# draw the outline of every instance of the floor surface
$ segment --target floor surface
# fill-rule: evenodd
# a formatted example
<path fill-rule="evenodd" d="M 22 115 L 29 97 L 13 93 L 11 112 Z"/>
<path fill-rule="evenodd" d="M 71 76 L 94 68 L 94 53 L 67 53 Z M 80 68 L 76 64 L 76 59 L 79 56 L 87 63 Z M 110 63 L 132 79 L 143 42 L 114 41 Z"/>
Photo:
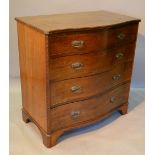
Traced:
<path fill-rule="evenodd" d="M 129 104 L 129 110 L 127 115 L 121 116 L 118 112 L 114 112 L 113 114 L 101 121 L 93 125 L 72 131 L 64 135 L 58 140 L 58 144 L 52 148 L 48 149 L 42 144 L 42 140 L 41 135 L 39 131 L 36 126 L 32 123 L 25 124 L 22 120 L 21 111 L 21 93 L 19 80 L 10 80 L 10 155 L 144 155 L 144 116 L 144 89 L 131 89 L 130 93 Z"/>

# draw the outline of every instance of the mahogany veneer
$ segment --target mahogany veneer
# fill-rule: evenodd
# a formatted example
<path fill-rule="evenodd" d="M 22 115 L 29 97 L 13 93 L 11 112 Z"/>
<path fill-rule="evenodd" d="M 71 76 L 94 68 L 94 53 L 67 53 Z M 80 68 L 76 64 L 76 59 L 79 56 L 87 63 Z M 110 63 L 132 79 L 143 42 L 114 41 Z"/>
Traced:
<path fill-rule="evenodd" d="M 27 123 L 31 121 L 36 124 L 41 132 L 43 138 L 43 142 L 47 148 L 55 145 L 58 138 L 65 132 L 69 130 L 85 126 L 96 122 L 111 114 L 112 112 L 117 110 L 122 114 L 126 114 L 128 107 L 128 100 L 136 42 L 138 27 L 140 20 L 135 18 L 103 11 L 97 11 L 95 12 L 89 12 L 66 14 L 40 16 L 22 17 L 16 18 L 17 22 L 20 64 L 21 86 L 22 88 L 23 120 Z"/>

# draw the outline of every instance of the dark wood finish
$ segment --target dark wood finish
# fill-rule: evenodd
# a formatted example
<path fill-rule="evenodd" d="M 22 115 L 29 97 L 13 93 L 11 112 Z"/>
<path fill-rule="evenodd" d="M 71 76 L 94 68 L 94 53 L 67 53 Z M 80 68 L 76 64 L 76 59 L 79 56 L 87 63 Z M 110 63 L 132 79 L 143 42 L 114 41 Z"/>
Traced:
<path fill-rule="evenodd" d="M 129 88 L 129 84 L 125 84 L 105 94 L 94 97 L 90 99 L 76 102 L 68 104 L 54 108 L 51 111 L 52 123 L 51 130 L 53 131 L 70 126 L 72 126 L 75 124 L 90 120 L 100 116 L 109 111 L 119 106 L 124 103 L 128 102 L 128 96 Z M 79 114 L 75 116 L 73 115 L 72 117 L 71 113 L 74 112 L 79 112 Z M 111 98 L 114 98 L 114 100 L 112 103 Z"/>
<path fill-rule="evenodd" d="M 126 103 L 122 105 L 118 110 L 120 113 L 120 114 L 124 115 L 127 114 L 128 110 L 128 103 Z"/>
<path fill-rule="evenodd" d="M 99 94 L 102 93 L 110 88 L 114 87 L 114 86 L 124 82 L 126 81 L 130 81 L 131 75 L 131 70 L 132 72 L 130 65 L 131 67 L 132 62 L 128 61 L 130 62 L 128 62 L 118 65 L 112 69 L 112 70 L 105 73 L 97 74 L 97 75 L 80 78 L 66 80 L 58 82 L 51 83 L 51 102 L 52 106 L 55 106 L 70 102 L 73 102 L 78 100 L 82 100 L 82 99 L 91 97 Z M 79 86 L 80 88 L 80 90 L 76 92 L 74 92 L 70 89 L 74 86 Z M 120 75 L 119 79 L 113 79 L 115 75 L 116 76 L 117 76 Z"/>
<path fill-rule="evenodd" d="M 44 145 L 48 148 L 50 148 L 56 145 L 58 138 L 67 131 L 73 130 L 74 129 L 81 128 L 86 126 L 97 122 L 103 119 L 111 114 L 115 111 L 118 110 L 118 112 L 121 112 L 121 109 L 125 109 L 126 108 L 127 110 L 128 106 L 128 103 L 124 103 L 126 104 L 123 104 L 120 106 L 114 109 L 111 109 L 108 113 L 104 113 L 103 115 L 92 120 L 85 121 L 84 123 L 76 124 L 73 126 L 68 127 L 60 129 L 49 134 L 48 134 L 41 130 L 40 126 L 31 118 L 31 122 L 32 122 L 37 126 L 41 133 Z M 31 116 L 30 115 L 25 113 L 23 109 L 23 113 L 26 114 L 29 119 L 30 119 Z M 123 114 L 124 116 L 125 112 L 124 114 L 122 113 L 120 113 Z"/>
<path fill-rule="evenodd" d="M 39 129 L 42 136 L 44 145 L 47 147 L 51 147 L 55 145 L 58 138 L 65 132 L 77 128 L 83 127 L 96 122 L 109 115 L 116 110 L 122 114 L 126 114 L 128 107 L 128 100 L 133 63 L 138 27 L 139 19 L 107 12 L 103 11 L 79 13 L 61 15 L 53 15 L 30 17 L 24 17 L 16 18 L 17 22 L 19 51 L 21 81 L 22 93 L 22 102 L 23 106 L 22 113 L 24 123 L 33 122 Z"/>
<path fill-rule="evenodd" d="M 54 81 L 64 80 L 67 79 L 80 77 L 92 75 L 104 72 L 110 70 L 114 65 L 127 61 L 133 60 L 135 47 L 135 44 L 129 44 L 129 45 L 118 47 L 120 48 L 116 48 L 102 51 L 93 52 L 88 54 L 84 54 L 68 56 L 51 59 L 50 60 L 50 75 L 49 75 L 51 80 Z M 77 68 L 78 69 L 71 67 L 73 66 L 71 65 L 76 63 L 80 63 L 81 65 L 81 67 Z M 124 55 L 121 57 L 117 57 L 121 52 Z"/>
<path fill-rule="evenodd" d="M 22 110 L 22 117 L 24 122 L 27 123 L 31 122 L 31 118 Z"/>
<path fill-rule="evenodd" d="M 133 23 L 135 24 L 126 25 L 121 27 L 108 29 L 104 30 L 99 30 L 96 32 L 92 32 L 92 31 L 85 33 L 86 32 L 78 33 L 71 33 L 67 34 L 51 35 L 50 40 L 50 45 L 49 43 L 50 49 L 50 55 L 54 57 L 55 56 L 57 55 L 62 56 L 74 54 L 88 53 L 89 52 L 101 51 L 110 47 L 114 47 L 119 45 L 123 45 L 123 44 L 128 42 L 132 42 L 136 40 L 137 32 L 137 24 Z M 74 47 L 72 44 L 73 41 L 84 41 L 84 43 L 82 46 L 78 47 Z M 122 34 L 123 35 L 122 39 L 118 37 Z"/>

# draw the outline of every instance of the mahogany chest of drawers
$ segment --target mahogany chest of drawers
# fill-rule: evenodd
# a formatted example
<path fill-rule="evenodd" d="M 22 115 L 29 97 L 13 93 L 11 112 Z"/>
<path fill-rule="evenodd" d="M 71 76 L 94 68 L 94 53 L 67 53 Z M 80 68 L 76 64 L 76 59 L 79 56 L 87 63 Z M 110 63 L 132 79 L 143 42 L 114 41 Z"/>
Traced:
<path fill-rule="evenodd" d="M 95 12 L 88 12 L 67 14 L 51 15 L 27 17 L 22 17 L 16 18 L 17 22 L 19 50 L 20 68 L 22 95 L 22 101 L 23 107 L 22 112 L 23 116 L 23 120 L 27 123 L 31 121 L 38 127 L 41 132 L 43 138 L 43 142 L 46 147 L 51 147 L 55 145 L 58 138 L 65 132 L 69 130 L 85 126 L 96 122 L 102 119 L 117 110 L 122 114 L 126 114 L 128 107 L 128 100 L 136 42 L 138 27 L 140 20 L 135 18 L 103 11 L 97 11 Z"/>

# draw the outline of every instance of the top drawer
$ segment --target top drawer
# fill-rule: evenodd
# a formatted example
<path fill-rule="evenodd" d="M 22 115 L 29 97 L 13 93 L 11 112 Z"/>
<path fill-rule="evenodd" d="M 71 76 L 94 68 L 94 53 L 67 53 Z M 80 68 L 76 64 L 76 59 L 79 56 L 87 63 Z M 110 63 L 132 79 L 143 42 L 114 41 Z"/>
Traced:
<path fill-rule="evenodd" d="M 138 24 L 129 24 L 131 25 L 127 25 L 119 27 L 115 27 L 110 29 L 94 31 L 84 32 L 71 32 L 60 34 L 51 35 L 49 41 L 50 42 L 49 45 L 50 55 L 51 57 L 58 56 L 62 56 L 76 54 L 86 53 L 96 51 L 101 51 L 104 49 L 124 44 L 126 42 L 132 42 L 136 40 Z"/>

